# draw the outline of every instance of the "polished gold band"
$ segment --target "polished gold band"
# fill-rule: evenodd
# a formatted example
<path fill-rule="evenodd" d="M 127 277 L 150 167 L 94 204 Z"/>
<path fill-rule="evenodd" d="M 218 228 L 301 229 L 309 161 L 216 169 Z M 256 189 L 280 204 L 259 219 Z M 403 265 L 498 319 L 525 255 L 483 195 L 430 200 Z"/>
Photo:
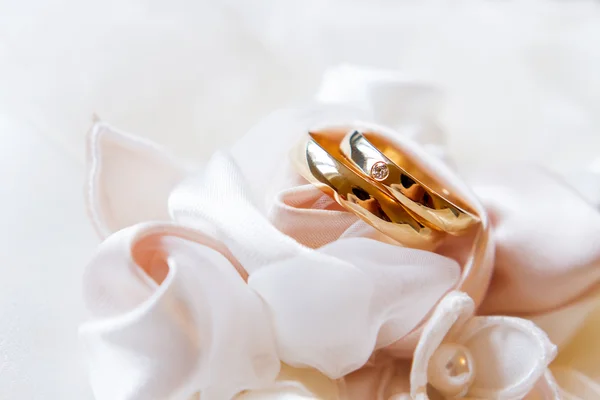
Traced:
<path fill-rule="evenodd" d="M 342 206 L 378 230 L 406 246 L 431 250 L 446 234 L 459 235 L 478 222 L 478 218 L 461 201 L 438 184 L 435 179 L 421 169 L 404 152 L 377 134 L 331 130 L 308 133 L 293 151 L 293 160 L 298 172 L 310 182 L 332 197 Z"/>
<path fill-rule="evenodd" d="M 398 148 L 392 145 L 385 137 L 374 134 L 366 134 L 356 131 L 352 131 L 345 136 L 340 145 L 341 152 L 357 168 L 366 176 L 377 182 L 384 190 L 424 223 L 432 228 L 455 235 L 461 234 L 479 221 L 475 214 L 468 211 L 465 206 L 461 206 L 458 199 L 450 199 L 451 193 L 442 188 L 437 189 L 444 193 L 446 197 L 436 191 L 435 187 L 440 185 L 422 170 L 418 170 Z M 416 177 L 419 172 L 423 179 Z M 413 174 L 407 169 L 413 169 Z M 406 168 L 400 166 L 404 164 Z"/>

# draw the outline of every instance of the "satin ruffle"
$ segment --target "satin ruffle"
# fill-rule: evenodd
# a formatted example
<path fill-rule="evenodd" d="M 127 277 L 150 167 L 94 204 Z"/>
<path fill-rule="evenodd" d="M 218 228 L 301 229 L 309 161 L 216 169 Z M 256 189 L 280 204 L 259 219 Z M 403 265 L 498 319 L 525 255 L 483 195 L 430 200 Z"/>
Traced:
<path fill-rule="evenodd" d="M 90 135 L 90 176 L 88 192 L 90 214 L 100 233 L 107 238 L 88 267 L 85 280 L 86 300 L 93 318 L 80 329 L 90 368 L 92 387 L 98 399 L 142 399 L 183 398 L 201 390 L 203 400 L 228 398 L 245 389 L 271 390 L 283 362 L 295 367 L 312 367 L 329 377 L 364 383 L 391 373 L 402 397 L 407 390 L 408 375 L 395 363 L 391 371 L 368 364 L 373 351 L 406 359 L 428 339 L 418 334 L 435 320 L 429 318 L 433 308 L 451 289 L 466 291 L 483 313 L 507 313 L 540 321 L 550 338 L 560 345 L 570 337 L 590 309 L 586 302 L 600 279 L 600 254 L 594 237 L 600 237 L 600 215 L 569 187 L 546 173 L 531 169 L 478 172 L 478 178 L 465 183 L 447 164 L 434 115 L 440 93 L 402 79 L 364 75 L 363 83 L 343 92 L 338 88 L 354 73 L 347 71 L 330 77 L 319 97 L 333 105 L 277 112 L 259 124 L 228 151 L 216 154 L 200 172 L 182 164 L 155 145 L 120 132 L 104 123 L 95 124 Z M 389 136 L 420 157 L 436 175 L 472 203 L 483 217 L 483 233 L 467 241 L 445 243 L 436 253 L 402 248 L 355 218 L 296 176 L 290 169 L 286 154 L 294 140 L 309 128 L 325 125 L 361 124 Z M 522 372 L 502 363 L 505 373 L 515 378 Z M 292 385 L 290 390 L 298 396 L 307 396 L 305 390 Z M 422 94 L 419 101 L 407 108 L 406 99 Z M 342 94 L 353 104 L 339 105 Z M 360 119 L 396 127 L 391 129 Z"/>

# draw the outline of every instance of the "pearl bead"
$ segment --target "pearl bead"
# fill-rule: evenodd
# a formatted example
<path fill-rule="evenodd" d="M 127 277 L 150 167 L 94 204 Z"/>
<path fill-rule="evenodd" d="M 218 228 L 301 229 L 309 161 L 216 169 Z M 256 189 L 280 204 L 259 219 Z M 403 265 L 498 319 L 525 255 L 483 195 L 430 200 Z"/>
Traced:
<path fill-rule="evenodd" d="M 466 347 L 458 344 L 442 344 L 434 353 L 429 361 L 428 370 L 428 382 L 444 396 L 460 397 L 465 395 L 475 376 L 474 363 L 471 353 Z"/>

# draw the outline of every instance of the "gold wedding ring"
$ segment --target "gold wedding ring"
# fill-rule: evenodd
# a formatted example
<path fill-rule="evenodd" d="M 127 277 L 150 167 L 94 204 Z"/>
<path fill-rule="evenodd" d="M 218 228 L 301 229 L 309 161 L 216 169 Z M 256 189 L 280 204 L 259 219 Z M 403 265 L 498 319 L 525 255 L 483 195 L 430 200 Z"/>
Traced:
<path fill-rule="evenodd" d="M 357 169 L 351 166 L 341 153 L 339 146 L 346 132 L 327 132 L 325 133 L 309 133 L 305 139 L 299 145 L 297 153 L 299 157 L 295 159 L 298 172 L 328 195 L 332 196 L 340 205 L 356 215 L 370 225 L 392 238 L 408 246 L 420 248 L 431 248 L 438 242 L 441 237 L 440 233 L 426 226 L 412 216 L 400 203 L 360 174 Z"/>
<path fill-rule="evenodd" d="M 385 137 L 372 133 L 364 134 L 358 131 L 352 131 L 345 136 L 340 145 L 341 153 L 348 159 L 365 175 L 378 182 L 386 192 L 397 200 L 408 210 L 423 222 L 426 226 L 455 235 L 461 234 L 479 221 L 475 214 L 467 210 L 467 206 L 458 198 L 454 198 L 450 192 L 442 188 L 437 190 L 444 193 L 445 197 L 435 189 L 437 182 L 414 165 L 406 154 L 402 152 Z"/>
<path fill-rule="evenodd" d="M 479 220 L 475 215 L 458 197 L 453 196 L 424 171 L 405 153 L 381 136 L 368 132 L 329 130 L 308 133 L 293 151 L 293 161 L 298 172 L 306 179 L 334 199 L 342 206 L 376 229 L 405 246 L 424 249 L 433 249 L 447 234 L 460 235 Z"/>

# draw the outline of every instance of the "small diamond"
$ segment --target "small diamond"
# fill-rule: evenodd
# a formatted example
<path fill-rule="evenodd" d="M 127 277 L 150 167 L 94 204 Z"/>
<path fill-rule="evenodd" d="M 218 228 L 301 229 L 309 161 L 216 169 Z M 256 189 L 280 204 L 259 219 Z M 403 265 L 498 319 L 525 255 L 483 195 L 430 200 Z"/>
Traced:
<path fill-rule="evenodd" d="M 374 164 L 371 169 L 371 175 L 374 179 L 378 181 L 382 181 L 386 179 L 389 175 L 389 169 L 386 163 L 381 161 L 379 161 Z"/>

